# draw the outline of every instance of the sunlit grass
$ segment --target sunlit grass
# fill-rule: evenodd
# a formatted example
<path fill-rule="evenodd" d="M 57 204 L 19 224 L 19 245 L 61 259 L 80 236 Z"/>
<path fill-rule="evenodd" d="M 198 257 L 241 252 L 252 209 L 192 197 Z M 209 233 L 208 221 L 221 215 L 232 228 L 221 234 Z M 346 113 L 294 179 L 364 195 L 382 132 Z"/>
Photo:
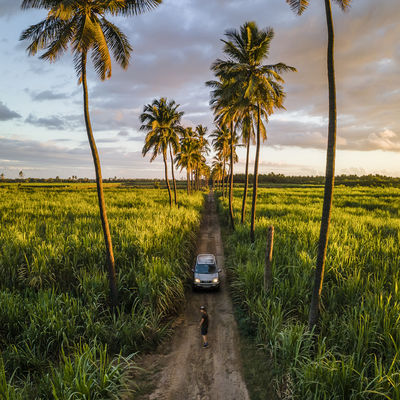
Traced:
<path fill-rule="evenodd" d="M 108 283 L 105 265 L 104 244 L 97 203 L 97 196 L 93 186 L 80 184 L 69 187 L 27 187 L 12 185 L 1 189 L 0 225 L 0 398 L 12 399 L 27 398 L 114 398 L 122 384 L 123 362 L 116 361 L 116 357 L 150 349 L 169 333 L 169 320 L 178 310 L 184 298 L 184 283 L 189 274 L 203 200 L 201 192 L 189 197 L 179 191 L 180 207 L 170 209 L 165 190 L 145 190 L 121 189 L 116 186 L 106 187 L 106 199 L 117 269 L 120 306 L 116 313 L 110 312 Z M 95 367 L 103 362 L 103 375 Z"/>
<path fill-rule="evenodd" d="M 286 390 L 286 395 L 297 399 L 400 399 L 400 295 L 398 286 L 400 274 L 400 190 L 395 188 L 338 188 L 335 193 L 322 303 L 322 317 L 317 356 L 313 354 L 312 340 L 306 329 L 314 271 L 322 201 L 322 189 L 283 188 L 279 189 L 260 189 L 257 208 L 256 243 L 250 244 L 248 225 L 241 226 L 237 220 L 237 230 L 233 233 L 225 232 L 227 261 L 231 274 L 234 300 L 246 310 L 248 330 L 273 358 L 277 371 L 276 386 Z M 263 273 L 267 227 L 272 224 L 275 228 L 273 271 L 273 288 L 267 295 L 263 290 Z M 239 218 L 241 202 L 241 190 L 235 190 L 234 204 Z M 220 209 L 222 218 L 228 218 L 226 201 Z"/>

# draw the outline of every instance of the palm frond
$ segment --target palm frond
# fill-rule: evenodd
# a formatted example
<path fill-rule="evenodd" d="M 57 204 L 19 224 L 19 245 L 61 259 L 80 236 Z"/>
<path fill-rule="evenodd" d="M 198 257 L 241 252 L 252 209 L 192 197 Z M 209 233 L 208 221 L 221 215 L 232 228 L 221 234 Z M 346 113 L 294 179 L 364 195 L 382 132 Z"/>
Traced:
<path fill-rule="evenodd" d="M 59 3 L 59 1 L 55 0 L 23 0 L 21 4 L 21 8 L 24 9 L 34 8 L 43 9 L 49 9 L 53 7 Z"/>
<path fill-rule="evenodd" d="M 112 69 L 111 59 L 106 39 L 99 23 L 96 21 L 90 25 L 89 29 L 93 29 L 93 40 L 91 53 L 91 57 L 96 73 L 102 81 L 111 77 Z"/>
<path fill-rule="evenodd" d="M 340 7 L 343 11 L 348 11 L 350 9 L 351 1 L 352 0 L 335 0 L 335 1 Z"/>
<path fill-rule="evenodd" d="M 109 46 L 117 63 L 121 65 L 122 68 L 126 69 L 129 64 L 130 55 L 132 48 L 128 40 L 126 35 L 119 30 L 119 28 L 104 18 L 100 20 L 104 35 Z"/>
<path fill-rule="evenodd" d="M 64 27 L 59 29 L 57 37 L 53 41 L 48 47 L 46 52 L 40 56 L 41 59 L 45 59 L 51 62 L 55 61 L 65 53 L 72 38 L 74 33 L 75 23 L 75 17 L 70 21 L 66 22 Z"/>
<path fill-rule="evenodd" d="M 309 3 L 309 1 L 307 0 L 286 0 L 286 2 L 290 5 L 291 9 L 299 15 L 301 15 L 307 7 Z"/>
<path fill-rule="evenodd" d="M 55 18 L 50 17 L 37 24 L 31 26 L 21 33 L 20 40 L 26 40 L 30 38 L 31 42 L 27 49 L 29 55 L 35 55 L 38 50 L 44 49 L 48 46 L 55 40 L 56 40 L 59 34 L 59 31 L 65 28 L 66 22 Z"/>
<path fill-rule="evenodd" d="M 122 8 L 116 11 L 115 15 L 137 15 L 151 10 L 155 8 L 161 4 L 163 0 L 126 0 L 125 3 L 126 3 L 125 7 Z"/>

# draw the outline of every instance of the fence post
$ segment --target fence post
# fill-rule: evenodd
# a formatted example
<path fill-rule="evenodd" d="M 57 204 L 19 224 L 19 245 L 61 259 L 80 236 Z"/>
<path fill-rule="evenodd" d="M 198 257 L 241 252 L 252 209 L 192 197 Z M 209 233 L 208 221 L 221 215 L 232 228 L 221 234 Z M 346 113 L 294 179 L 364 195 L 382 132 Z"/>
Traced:
<path fill-rule="evenodd" d="M 264 279 L 264 290 L 266 291 L 271 288 L 272 284 L 272 260 L 273 248 L 274 230 L 274 226 L 271 225 L 268 229 L 267 240 L 266 253 L 265 258 Z"/>

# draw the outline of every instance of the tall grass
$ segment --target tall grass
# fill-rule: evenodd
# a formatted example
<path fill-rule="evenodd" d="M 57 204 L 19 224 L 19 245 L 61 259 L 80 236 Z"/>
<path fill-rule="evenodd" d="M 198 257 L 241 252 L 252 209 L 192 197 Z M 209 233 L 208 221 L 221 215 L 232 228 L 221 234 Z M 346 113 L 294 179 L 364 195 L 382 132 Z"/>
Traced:
<path fill-rule="evenodd" d="M 112 314 L 108 305 L 108 284 L 105 263 L 103 238 L 98 212 L 95 188 L 91 185 L 72 185 L 68 187 L 29 187 L 10 185 L 1 187 L 0 228 L 0 398 L 11 399 L 27 398 L 82 399 L 97 399 L 116 398 L 122 386 L 122 376 L 126 363 L 121 357 L 151 349 L 168 334 L 171 317 L 177 313 L 184 298 L 184 283 L 189 274 L 204 196 L 199 193 L 189 197 L 179 192 L 180 206 L 170 209 L 162 190 L 134 190 L 113 185 L 106 187 L 106 197 L 115 254 L 121 303 L 117 311 Z"/>
<path fill-rule="evenodd" d="M 400 190 L 393 188 L 346 188 L 338 187 L 336 191 L 327 258 L 326 275 L 322 296 L 322 317 L 318 340 L 318 355 L 306 328 L 315 263 L 323 190 L 302 188 L 260 189 L 256 239 L 254 244 L 249 243 L 249 225 L 239 226 L 235 232 L 226 231 L 224 235 L 228 265 L 232 281 L 232 291 L 235 302 L 247 319 L 247 330 L 272 357 L 276 372 L 276 389 L 281 398 L 306 399 L 400 399 L 400 294 L 399 289 L 400 263 Z M 267 229 L 272 223 L 275 228 L 273 272 L 273 288 L 266 294 L 263 289 L 263 270 Z M 227 218 L 227 204 L 221 201 L 219 207 L 221 218 Z M 235 190 L 235 208 L 240 211 L 241 190 Z"/>

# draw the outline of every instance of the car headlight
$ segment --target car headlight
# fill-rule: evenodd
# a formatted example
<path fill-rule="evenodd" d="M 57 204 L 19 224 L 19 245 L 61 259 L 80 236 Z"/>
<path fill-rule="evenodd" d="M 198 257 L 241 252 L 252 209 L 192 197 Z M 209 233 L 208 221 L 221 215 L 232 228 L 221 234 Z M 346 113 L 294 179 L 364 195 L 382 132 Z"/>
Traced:
<path fill-rule="evenodd" d="M 200 283 L 200 279 L 199 278 L 195 278 L 195 283 Z"/>
<path fill-rule="evenodd" d="M 214 283 L 218 283 L 219 279 L 217 278 L 215 278 L 211 281 Z"/>

